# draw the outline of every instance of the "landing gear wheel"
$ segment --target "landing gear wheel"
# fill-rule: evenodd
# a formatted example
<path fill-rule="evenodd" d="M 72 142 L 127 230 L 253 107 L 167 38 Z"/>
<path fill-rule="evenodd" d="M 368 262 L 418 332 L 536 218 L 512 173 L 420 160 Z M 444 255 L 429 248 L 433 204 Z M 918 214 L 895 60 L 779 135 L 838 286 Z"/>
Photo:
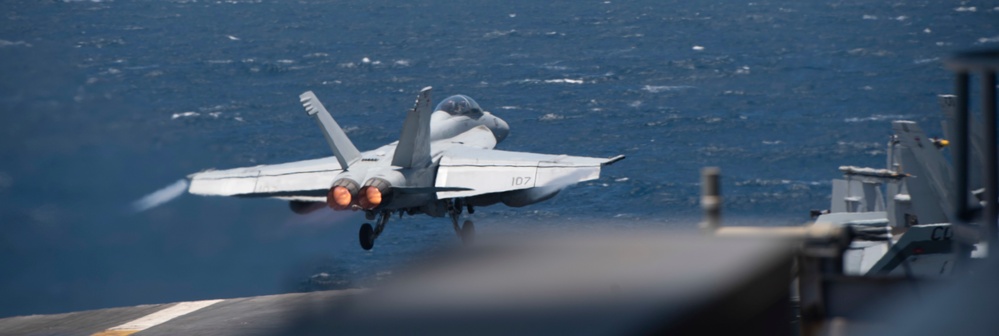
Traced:
<path fill-rule="evenodd" d="M 460 235 L 462 242 L 466 245 L 470 245 L 474 240 L 475 230 L 474 223 L 470 220 L 466 220 L 463 224 Z"/>
<path fill-rule="evenodd" d="M 368 223 L 364 223 L 361 227 L 359 233 L 359 240 L 361 247 L 365 250 L 371 250 L 374 244 L 374 230 L 372 226 Z"/>

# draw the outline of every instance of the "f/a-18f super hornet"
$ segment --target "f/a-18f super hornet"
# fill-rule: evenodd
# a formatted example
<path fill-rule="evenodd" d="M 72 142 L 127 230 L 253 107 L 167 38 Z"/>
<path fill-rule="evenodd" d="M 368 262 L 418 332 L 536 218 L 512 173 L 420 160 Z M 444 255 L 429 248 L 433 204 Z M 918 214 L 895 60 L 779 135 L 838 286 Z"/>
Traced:
<path fill-rule="evenodd" d="M 300 99 L 308 114 L 318 122 L 333 153 L 332 157 L 272 165 L 200 172 L 189 176 L 188 192 L 201 195 L 278 198 L 290 201 L 290 207 L 297 213 L 307 213 L 327 206 L 337 211 L 359 210 L 377 224 L 363 223 L 359 233 L 360 246 L 370 250 L 393 214 L 425 214 L 435 217 L 449 216 L 455 231 L 462 240 L 468 242 L 474 234 L 474 225 L 470 220 L 459 226 L 459 218 L 466 209 L 471 215 L 475 207 L 502 203 L 509 206 L 519 207 L 547 200 L 569 185 L 598 178 L 601 167 L 623 159 L 623 155 L 607 158 L 597 158 L 494 150 L 495 146 L 509 134 L 509 126 L 505 121 L 482 109 L 472 98 L 462 95 L 448 97 L 431 110 L 430 86 L 419 92 L 414 108 L 407 113 L 399 140 L 370 151 L 360 152 L 317 98 L 311 91 L 301 94 Z"/>

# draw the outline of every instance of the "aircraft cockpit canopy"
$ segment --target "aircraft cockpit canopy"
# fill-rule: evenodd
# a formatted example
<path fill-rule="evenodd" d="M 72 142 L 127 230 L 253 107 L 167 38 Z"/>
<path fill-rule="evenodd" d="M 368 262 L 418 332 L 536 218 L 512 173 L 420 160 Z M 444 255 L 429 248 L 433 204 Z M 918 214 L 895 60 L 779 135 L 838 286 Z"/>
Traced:
<path fill-rule="evenodd" d="M 482 110 L 478 104 L 470 97 L 463 95 L 454 95 L 440 102 L 435 109 L 435 111 L 444 111 L 452 115 L 464 115 L 473 116 L 481 115 Z"/>

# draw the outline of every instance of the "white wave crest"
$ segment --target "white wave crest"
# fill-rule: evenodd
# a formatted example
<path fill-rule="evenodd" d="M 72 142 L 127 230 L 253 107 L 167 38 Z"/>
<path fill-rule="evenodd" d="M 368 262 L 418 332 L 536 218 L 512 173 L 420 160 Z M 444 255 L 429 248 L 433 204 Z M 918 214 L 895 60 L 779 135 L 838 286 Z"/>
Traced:
<path fill-rule="evenodd" d="M 179 113 L 174 113 L 171 118 L 172 120 L 180 118 L 193 117 L 195 117 L 201 115 L 197 112 L 189 111 L 185 112 Z"/>
<path fill-rule="evenodd" d="M 984 37 L 980 38 L 977 40 L 977 44 L 995 43 L 999 42 L 999 36 L 995 36 L 991 37 Z"/>
<path fill-rule="evenodd" d="M 555 79 L 545 80 L 544 83 L 556 83 L 575 84 L 581 84 L 585 83 L 585 81 L 581 79 L 574 79 L 564 78 L 562 79 Z"/>
<path fill-rule="evenodd" d="M 670 91 L 676 91 L 695 88 L 696 87 L 683 85 L 677 86 L 661 86 L 645 85 L 642 90 L 652 93 L 658 93 Z"/>
<path fill-rule="evenodd" d="M 896 115 L 898 114 L 886 115 L 876 114 L 866 117 L 857 117 L 847 118 L 843 121 L 850 123 L 864 122 L 875 121 L 896 120 L 900 120 L 905 119 L 912 116 L 906 115 Z"/>
<path fill-rule="evenodd" d="M 560 115 L 553 113 L 549 113 L 544 115 L 539 118 L 539 121 L 548 121 L 559 120 L 564 119 L 564 117 Z"/>
<path fill-rule="evenodd" d="M 0 48 L 5 47 L 9 47 L 20 46 L 29 47 L 33 46 L 31 44 L 24 41 L 12 41 L 4 40 L 0 39 Z"/>

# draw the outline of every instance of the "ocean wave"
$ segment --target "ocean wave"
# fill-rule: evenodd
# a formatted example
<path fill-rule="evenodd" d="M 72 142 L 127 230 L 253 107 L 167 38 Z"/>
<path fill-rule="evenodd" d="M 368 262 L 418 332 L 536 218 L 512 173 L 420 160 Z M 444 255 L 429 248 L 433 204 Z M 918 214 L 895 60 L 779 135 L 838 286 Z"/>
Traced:
<path fill-rule="evenodd" d="M 514 35 L 518 32 L 517 31 L 513 29 L 505 31 L 503 31 L 495 30 L 487 33 L 482 36 L 483 38 L 487 39 L 491 39 L 508 36 L 510 35 Z"/>
<path fill-rule="evenodd" d="M 807 186 L 814 186 L 829 185 L 832 183 L 828 181 L 801 181 L 785 179 L 766 179 L 756 178 L 754 179 L 739 181 L 735 182 L 736 186 L 790 186 L 796 185 Z"/>
<path fill-rule="evenodd" d="M 866 117 L 853 117 L 844 119 L 844 122 L 851 123 L 865 122 L 874 121 L 897 120 L 905 119 L 912 117 L 909 115 L 902 115 L 894 114 L 886 115 L 877 114 Z"/>
<path fill-rule="evenodd" d="M 504 84 L 583 84 L 587 82 L 582 79 L 560 78 L 562 79 L 548 79 L 544 80 L 538 79 L 524 79 L 504 82 Z"/>
<path fill-rule="evenodd" d="M 13 47 L 17 46 L 32 47 L 32 45 L 31 44 L 24 41 L 12 41 L 4 40 L 0 39 L 0 48 L 5 47 Z"/>
<path fill-rule="evenodd" d="M 697 88 L 693 86 L 682 85 L 674 86 L 666 85 L 660 86 L 646 85 L 642 87 L 642 90 L 652 93 L 659 93 L 663 92 L 684 90 Z"/>
<path fill-rule="evenodd" d="M 200 113 L 191 111 L 186 111 L 188 112 L 175 113 L 172 115 L 171 120 L 179 119 L 180 118 L 184 118 L 195 117 L 200 115 Z"/>
<path fill-rule="evenodd" d="M 856 56 L 866 56 L 871 55 L 880 57 L 892 55 L 891 51 L 876 49 L 878 50 L 874 50 L 862 48 L 857 48 L 846 51 L 848 54 Z"/>
<path fill-rule="evenodd" d="M 999 42 L 999 36 L 994 36 L 992 37 L 984 37 L 977 39 L 977 44 L 995 43 Z"/>
<path fill-rule="evenodd" d="M 539 121 L 548 121 L 561 120 L 565 118 L 566 117 L 553 113 L 548 113 L 538 118 Z"/>
<path fill-rule="evenodd" d="M 581 84 L 585 83 L 585 81 L 581 79 L 576 79 L 564 78 L 562 79 L 556 79 L 544 80 L 544 83 L 556 83 L 575 84 Z"/>
<path fill-rule="evenodd" d="M 560 62 L 549 62 L 551 63 L 546 63 L 540 66 L 539 67 L 544 69 L 556 71 L 566 71 L 570 70 L 570 67 L 562 65 L 559 65 Z"/>

